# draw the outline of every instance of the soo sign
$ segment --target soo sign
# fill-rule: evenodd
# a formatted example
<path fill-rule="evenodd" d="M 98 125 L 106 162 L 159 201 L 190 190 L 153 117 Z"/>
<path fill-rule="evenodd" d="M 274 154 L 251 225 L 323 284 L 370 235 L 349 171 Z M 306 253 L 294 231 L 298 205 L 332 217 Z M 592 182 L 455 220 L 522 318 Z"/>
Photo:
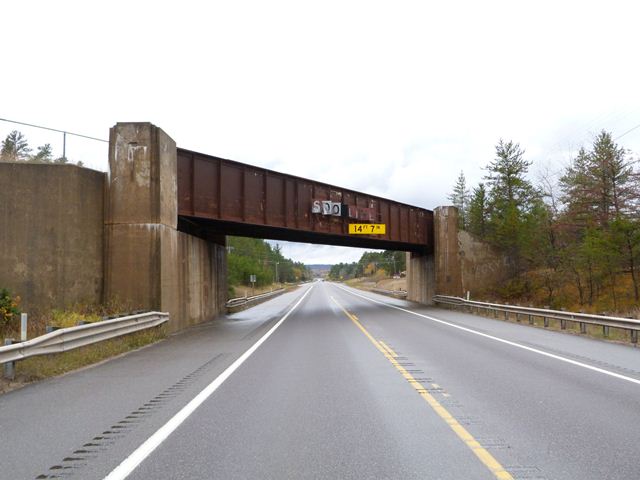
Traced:
<path fill-rule="evenodd" d="M 319 213 L 325 215 L 342 216 L 342 204 L 337 202 L 326 201 L 318 200 L 314 200 L 312 204 L 312 213 Z"/>

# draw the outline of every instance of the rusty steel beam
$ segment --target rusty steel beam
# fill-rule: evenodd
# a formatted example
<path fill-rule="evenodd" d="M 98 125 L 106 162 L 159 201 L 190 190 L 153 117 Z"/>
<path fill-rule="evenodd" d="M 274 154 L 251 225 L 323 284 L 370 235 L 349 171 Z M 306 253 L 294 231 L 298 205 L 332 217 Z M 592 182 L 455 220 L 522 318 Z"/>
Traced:
<path fill-rule="evenodd" d="M 179 228 L 198 235 L 225 234 L 251 236 L 296 241 L 374 248 L 429 252 L 433 250 L 433 212 L 387 199 L 245 164 L 178 148 L 178 202 Z M 349 223 L 386 223 L 386 235 L 348 235 Z M 314 201 L 330 201 L 340 205 L 344 212 L 342 217 L 311 212 Z"/>

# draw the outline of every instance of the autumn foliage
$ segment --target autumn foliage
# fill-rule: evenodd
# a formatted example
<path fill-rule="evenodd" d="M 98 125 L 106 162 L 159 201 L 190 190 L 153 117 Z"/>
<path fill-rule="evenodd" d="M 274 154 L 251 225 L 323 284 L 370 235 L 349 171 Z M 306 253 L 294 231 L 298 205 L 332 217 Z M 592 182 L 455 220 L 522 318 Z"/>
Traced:
<path fill-rule="evenodd" d="M 449 199 L 464 211 L 461 227 L 498 248 L 508 259 L 511 279 L 507 284 L 488 288 L 487 292 L 505 299 L 594 312 L 629 312 L 637 308 L 640 298 L 640 173 L 630 152 L 615 143 L 610 133 L 602 130 L 589 148 L 582 148 L 567 166 L 556 176 L 543 176 L 537 185 L 530 181 L 528 173 L 531 163 L 524 159 L 525 152 L 517 143 L 500 141 L 497 146 L 495 159 L 486 167 L 485 181 L 469 192 L 462 173 Z"/>

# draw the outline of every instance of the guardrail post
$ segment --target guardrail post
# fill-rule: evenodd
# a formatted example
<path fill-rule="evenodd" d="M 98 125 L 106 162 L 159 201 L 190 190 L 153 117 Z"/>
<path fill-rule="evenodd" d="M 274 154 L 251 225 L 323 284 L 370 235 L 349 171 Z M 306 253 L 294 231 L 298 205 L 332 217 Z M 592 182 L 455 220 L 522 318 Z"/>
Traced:
<path fill-rule="evenodd" d="M 23 342 L 27 340 L 27 320 L 28 318 L 27 313 L 21 313 L 21 341 Z"/>
<path fill-rule="evenodd" d="M 528 323 L 531 325 L 535 324 L 534 323 L 533 315 L 529 314 L 528 317 Z"/>
<path fill-rule="evenodd" d="M 5 379 L 12 380 L 15 378 L 15 362 L 8 362 L 4 363 L 4 370 L 3 375 Z M 6 338 L 5 340 L 4 338 L 4 345 L 6 346 L 14 344 L 14 340 L 10 338 Z"/>
<path fill-rule="evenodd" d="M 582 322 L 580 322 L 580 331 L 582 334 L 586 334 L 587 332 L 586 323 Z"/>
<path fill-rule="evenodd" d="M 603 336 L 608 338 L 609 336 L 609 328 L 611 328 L 607 325 L 603 325 Z"/>
<path fill-rule="evenodd" d="M 548 317 L 544 316 L 543 317 L 543 325 L 545 328 L 549 327 L 549 321 Z M 542 307 L 546 310 L 547 310 L 551 307 L 547 306 Z"/>
<path fill-rule="evenodd" d="M 638 331 L 636 330 L 630 330 L 631 338 L 631 342 L 635 344 L 638 343 Z"/>

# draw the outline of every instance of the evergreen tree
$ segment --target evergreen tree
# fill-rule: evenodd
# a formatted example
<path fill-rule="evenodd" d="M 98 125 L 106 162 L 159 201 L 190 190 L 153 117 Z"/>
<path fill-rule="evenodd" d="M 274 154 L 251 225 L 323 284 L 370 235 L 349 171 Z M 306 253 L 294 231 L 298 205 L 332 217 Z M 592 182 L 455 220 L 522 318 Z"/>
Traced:
<path fill-rule="evenodd" d="M 2 145 L 0 151 L 0 161 L 13 162 L 28 160 L 31 150 L 28 145 L 26 138 L 21 132 L 14 130 L 8 134 L 6 138 L 2 141 Z"/>
<path fill-rule="evenodd" d="M 602 131 L 595 140 L 591 152 L 582 148 L 561 179 L 561 186 L 563 193 L 563 200 L 567 206 L 567 212 L 578 227 L 597 227 L 607 229 L 610 221 L 621 216 L 632 214 L 638 208 L 638 182 L 631 163 L 624 149 L 616 145 L 608 132 Z"/>
<path fill-rule="evenodd" d="M 617 274 L 621 270 L 626 270 L 631 274 L 635 301 L 640 299 L 640 279 L 637 271 L 640 260 L 640 225 L 638 221 L 638 202 L 640 198 L 640 187 L 636 173 L 626 151 L 614 142 L 610 133 L 603 130 L 596 138 L 590 151 L 582 148 L 561 179 L 562 199 L 566 206 L 563 220 L 572 227 L 572 241 L 580 245 L 578 250 L 588 253 L 589 261 L 580 265 L 575 271 L 577 276 L 583 275 L 588 278 L 589 292 L 589 303 L 592 303 L 595 292 L 594 285 L 598 286 L 607 275 L 615 306 L 617 303 L 615 288 Z"/>
<path fill-rule="evenodd" d="M 461 171 L 451 194 L 448 195 L 449 200 L 451 200 L 452 204 L 457 207 L 459 211 L 458 224 L 459 228 L 465 230 L 468 224 L 467 214 L 469 199 L 469 191 L 466 183 L 466 179 L 463 171 Z"/>
<path fill-rule="evenodd" d="M 473 234 L 481 238 L 485 238 L 487 231 L 486 225 L 487 217 L 487 193 L 484 184 L 480 183 L 474 190 L 469 201 L 467 220 L 468 218 L 468 231 Z"/>
<path fill-rule="evenodd" d="M 42 146 L 37 147 L 37 153 L 30 157 L 29 161 L 35 163 L 51 163 L 52 159 L 52 150 L 51 145 L 48 143 Z"/>
<path fill-rule="evenodd" d="M 522 256 L 523 226 L 525 221 L 525 216 L 531 214 L 541 196 L 540 192 L 536 189 L 526 177 L 530 163 L 523 159 L 524 152 L 517 143 L 505 142 L 501 139 L 496 147 L 496 158 L 486 168 L 489 173 L 486 177 L 488 188 L 488 235 L 494 245 L 505 251 L 511 263 L 513 275 L 520 273 Z"/>

